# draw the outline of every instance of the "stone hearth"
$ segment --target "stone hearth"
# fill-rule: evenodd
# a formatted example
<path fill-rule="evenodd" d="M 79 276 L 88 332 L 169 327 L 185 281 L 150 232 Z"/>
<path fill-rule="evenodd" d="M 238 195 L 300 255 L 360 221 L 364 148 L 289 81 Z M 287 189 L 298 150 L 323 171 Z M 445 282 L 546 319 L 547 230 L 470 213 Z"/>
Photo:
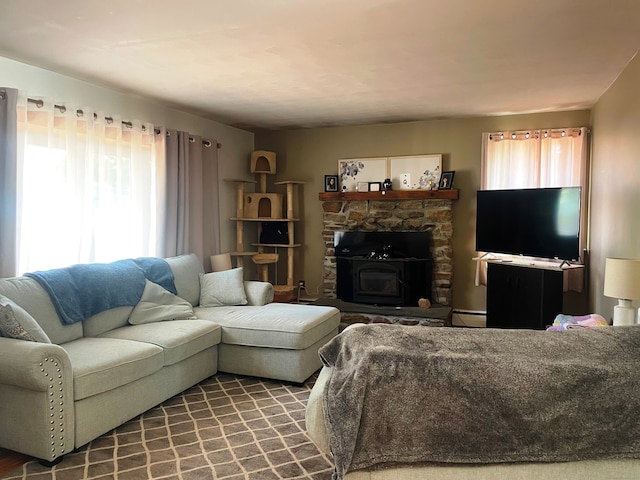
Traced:
<path fill-rule="evenodd" d="M 447 306 L 451 305 L 452 295 L 453 254 L 452 243 L 453 228 L 452 219 L 452 199 L 356 200 L 341 199 L 323 201 L 323 240 L 325 244 L 325 251 L 323 273 L 323 297 L 336 298 L 336 260 L 334 246 L 334 231 L 419 231 L 432 230 L 432 255 L 434 262 L 434 274 L 432 302 Z"/>
<path fill-rule="evenodd" d="M 341 313 L 340 331 L 350 325 L 357 323 L 379 323 L 395 325 L 441 327 L 451 326 L 452 307 L 437 305 L 431 306 L 430 308 L 377 306 L 349 303 L 336 299 L 322 298 L 313 302 L 314 305 L 331 306 L 338 308 Z"/>

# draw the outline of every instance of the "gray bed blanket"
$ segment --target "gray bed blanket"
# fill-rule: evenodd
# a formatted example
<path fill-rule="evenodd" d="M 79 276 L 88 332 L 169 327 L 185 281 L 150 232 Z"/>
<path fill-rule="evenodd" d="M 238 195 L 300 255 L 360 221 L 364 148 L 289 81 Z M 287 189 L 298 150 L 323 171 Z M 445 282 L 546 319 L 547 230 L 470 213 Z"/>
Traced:
<path fill-rule="evenodd" d="M 433 462 L 458 463 L 544 462 L 607 458 L 640 458 L 640 326 L 587 328 L 558 332 L 521 330 L 433 328 L 384 325 L 359 325 L 347 329 L 319 350 L 323 362 L 333 370 L 324 395 L 324 406 L 330 445 L 336 466 L 335 478 L 341 479 L 347 471 L 397 463 Z"/>

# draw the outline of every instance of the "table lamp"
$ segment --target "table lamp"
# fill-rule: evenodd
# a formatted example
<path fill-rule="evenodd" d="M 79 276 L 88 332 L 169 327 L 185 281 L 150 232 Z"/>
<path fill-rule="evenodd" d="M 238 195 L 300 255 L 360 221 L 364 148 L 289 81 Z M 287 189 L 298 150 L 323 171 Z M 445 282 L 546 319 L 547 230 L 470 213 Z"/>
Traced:
<path fill-rule="evenodd" d="M 618 305 L 614 306 L 613 326 L 624 325 L 632 325 L 636 323 L 636 310 L 631 304 L 631 300 L 640 299 L 640 260 L 636 259 L 618 258 L 606 258 L 604 286 L 604 295 L 613 298 L 618 298 Z"/>

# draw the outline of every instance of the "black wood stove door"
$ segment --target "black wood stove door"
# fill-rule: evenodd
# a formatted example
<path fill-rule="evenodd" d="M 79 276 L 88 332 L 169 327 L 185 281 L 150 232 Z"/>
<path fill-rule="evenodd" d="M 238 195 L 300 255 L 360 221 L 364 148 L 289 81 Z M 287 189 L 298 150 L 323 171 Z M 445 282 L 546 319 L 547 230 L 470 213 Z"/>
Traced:
<path fill-rule="evenodd" d="M 431 280 L 432 274 L 431 261 L 427 259 L 404 259 L 380 260 L 360 258 L 337 258 L 339 274 L 337 280 L 336 291 L 339 299 L 350 302 L 385 305 L 408 306 L 417 306 L 419 298 L 427 298 L 431 301 Z"/>

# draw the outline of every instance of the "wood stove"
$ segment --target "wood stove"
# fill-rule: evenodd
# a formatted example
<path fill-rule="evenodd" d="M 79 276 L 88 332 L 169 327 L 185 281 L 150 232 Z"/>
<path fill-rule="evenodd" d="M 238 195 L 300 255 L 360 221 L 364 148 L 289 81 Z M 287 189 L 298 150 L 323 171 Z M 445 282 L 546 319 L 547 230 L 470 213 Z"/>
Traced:
<path fill-rule="evenodd" d="M 430 251 L 431 241 L 431 232 L 372 232 L 349 231 L 335 233 L 335 248 L 337 276 L 336 281 L 336 292 L 337 298 L 347 302 L 371 304 L 405 306 L 417 306 L 420 298 L 432 299 L 432 260 Z"/>

